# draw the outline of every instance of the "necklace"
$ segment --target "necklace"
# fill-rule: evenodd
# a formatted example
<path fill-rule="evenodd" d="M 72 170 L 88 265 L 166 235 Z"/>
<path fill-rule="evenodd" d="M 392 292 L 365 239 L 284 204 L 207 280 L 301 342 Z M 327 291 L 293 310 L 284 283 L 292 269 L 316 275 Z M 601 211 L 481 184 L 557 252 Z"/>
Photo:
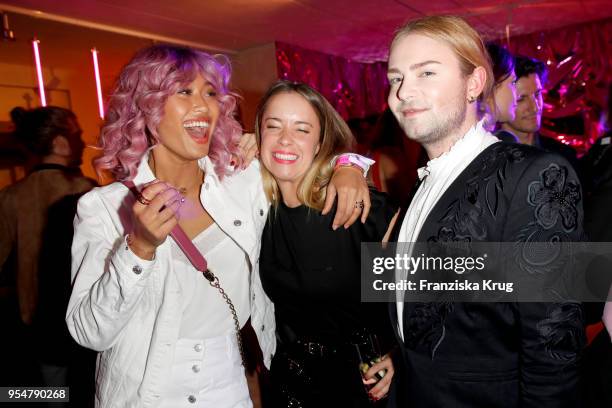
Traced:
<path fill-rule="evenodd" d="M 186 196 L 187 192 L 194 188 L 194 187 L 199 186 L 203 183 L 205 174 L 199 166 L 197 166 L 196 175 L 194 180 L 200 180 L 189 186 L 173 186 L 178 190 L 181 195 Z M 155 177 L 157 177 L 156 172 L 156 165 L 154 155 L 155 154 L 151 153 L 149 161 L 149 165 Z"/>

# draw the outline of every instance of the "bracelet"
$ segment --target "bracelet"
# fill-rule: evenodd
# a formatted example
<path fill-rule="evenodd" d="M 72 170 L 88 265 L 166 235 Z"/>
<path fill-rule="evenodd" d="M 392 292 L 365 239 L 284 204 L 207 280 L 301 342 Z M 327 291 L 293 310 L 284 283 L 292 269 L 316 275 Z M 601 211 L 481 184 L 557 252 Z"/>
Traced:
<path fill-rule="evenodd" d="M 364 178 L 366 177 L 369 169 L 371 165 L 375 163 L 375 161 L 366 157 L 353 153 L 345 153 L 332 158 L 330 163 L 335 170 L 340 167 L 349 166 L 358 168 L 362 170 Z"/>
<path fill-rule="evenodd" d="M 125 245 L 125 250 L 128 251 L 128 250 L 132 252 L 133 254 L 142 259 L 141 256 L 136 253 L 133 248 L 133 237 L 131 234 L 127 234 L 124 239 Z M 149 261 L 156 259 L 155 258 L 155 251 L 153 251 L 151 259 L 144 259 Z M 140 250 L 144 252 L 148 252 L 147 251 L 142 249 L 137 246 L 136 245 L 136 250 L 138 251 Z"/>

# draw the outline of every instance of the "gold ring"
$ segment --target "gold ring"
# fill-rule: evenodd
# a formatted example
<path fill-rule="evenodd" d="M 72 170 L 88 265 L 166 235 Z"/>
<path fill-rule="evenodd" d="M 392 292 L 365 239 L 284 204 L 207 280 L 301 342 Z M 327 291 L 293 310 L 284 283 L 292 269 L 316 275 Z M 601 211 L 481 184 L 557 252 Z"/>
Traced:
<path fill-rule="evenodd" d="M 146 206 L 150 204 L 151 202 L 152 201 L 148 199 L 141 194 L 138 194 L 137 199 L 137 201 Z"/>

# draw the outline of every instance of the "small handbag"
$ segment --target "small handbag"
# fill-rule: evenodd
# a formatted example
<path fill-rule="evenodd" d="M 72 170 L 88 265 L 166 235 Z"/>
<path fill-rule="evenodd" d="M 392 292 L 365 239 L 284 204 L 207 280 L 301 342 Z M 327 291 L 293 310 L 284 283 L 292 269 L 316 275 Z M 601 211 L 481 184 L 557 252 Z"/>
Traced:
<path fill-rule="evenodd" d="M 235 308 L 231 300 L 220 284 L 219 279 L 213 272 L 208 269 L 208 265 L 205 258 L 195 246 L 181 227 L 177 224 L 170 233 L 171 236 L 190 262 L 208 281 L 211 286 L 217 289 L 227 304 L 231 313 L 233 318 L 238 346 L 243 367 L 247 367 L 239 321 Z M 122 182 L 138 199 L 141 195 L 134 183 L 130 181 L 124 181 Z"/>

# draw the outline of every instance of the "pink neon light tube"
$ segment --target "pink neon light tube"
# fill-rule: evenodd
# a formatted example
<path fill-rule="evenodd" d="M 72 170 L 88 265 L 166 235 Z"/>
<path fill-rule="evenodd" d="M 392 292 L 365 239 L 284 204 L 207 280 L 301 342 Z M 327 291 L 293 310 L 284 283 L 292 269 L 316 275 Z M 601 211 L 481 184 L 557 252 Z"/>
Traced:
<path fill-rule="evenodd" d="M 98 59 L 98 51 L 94 48 L 90 51 L 92 52 L 92 56 L 94 68 L 95 77 L 97 94 L 99 109 L 99 115 L 101 119 L 104 119 L 104 113 L 103 98 L 102 94 L 100 77 Z"/>
<path fill-rule="evenodd" d="M 36 68 L 39 90 L 41 104 L 43 107 L 47 106 L 46 98 L 45 94 L 44 83 L 42 72 L 41 65 L 39 50 L 39 40 L 35 39 L 32 42 Z"/>

